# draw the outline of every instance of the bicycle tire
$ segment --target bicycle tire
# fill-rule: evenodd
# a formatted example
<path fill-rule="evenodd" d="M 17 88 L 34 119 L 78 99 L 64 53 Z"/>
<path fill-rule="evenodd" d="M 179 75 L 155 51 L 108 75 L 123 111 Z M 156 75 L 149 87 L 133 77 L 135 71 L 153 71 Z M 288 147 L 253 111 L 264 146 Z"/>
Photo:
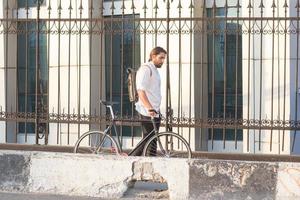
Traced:
<path fill-rule="evenodd" d="M 90 131 L 85 133 L 77 140 L 77 141 L 74 148 L 74 153 L 88 153 L 92 154 L 113 155 L 119 155 L 120 153 L 120 149 L 116 142 L 114 138 L 109 135 L 104 133 L 105 132 L 97 131 Z M 100 144 L 101 140 L 102 138 L 103 140 L 102 144 Z"/>
<path fill-rule="evenodd" d="M 165 157 L 172 158 L 170 157 L 183 158 L 192 158 L 192 152 L 189 145 L 185 139 L 181 136 L 176 133 L 172 132 L 163 132 L 150 138 L 145 145 L 143 152 L 143 156 L 148 156 Z"/>

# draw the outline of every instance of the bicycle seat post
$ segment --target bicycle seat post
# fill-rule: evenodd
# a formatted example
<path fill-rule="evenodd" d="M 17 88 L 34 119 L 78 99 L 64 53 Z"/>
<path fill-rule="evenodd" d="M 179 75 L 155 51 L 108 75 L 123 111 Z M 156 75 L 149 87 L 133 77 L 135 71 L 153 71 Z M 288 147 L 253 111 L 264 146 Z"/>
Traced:
<path fill-rule="evenodd" d="M 151 117 L 151 121 L 153 125 L 153 127 L 156 133 L 158 132 L 157 127 L 155 121 L 155 119 L 152 115 Z"/>
<path fill-rule="evenodd" d="M 113 121 L 115 118 L 113 110 L 112 105 L 107 105 L 108 109 L 109 108 L 112 119 Z"/>

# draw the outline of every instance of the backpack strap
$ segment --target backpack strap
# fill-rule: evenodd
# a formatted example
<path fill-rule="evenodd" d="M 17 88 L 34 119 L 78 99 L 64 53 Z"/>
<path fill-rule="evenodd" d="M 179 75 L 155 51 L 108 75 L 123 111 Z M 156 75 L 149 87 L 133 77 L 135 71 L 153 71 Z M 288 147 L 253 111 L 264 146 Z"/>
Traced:
<path fill-rule="evenodd" d="M 149 68 L 150 72 L 150 78 L 152 75 L 152 70 L 150 66 L 146 64 L 144 64 L 141 66 L 145 66 Z"/>

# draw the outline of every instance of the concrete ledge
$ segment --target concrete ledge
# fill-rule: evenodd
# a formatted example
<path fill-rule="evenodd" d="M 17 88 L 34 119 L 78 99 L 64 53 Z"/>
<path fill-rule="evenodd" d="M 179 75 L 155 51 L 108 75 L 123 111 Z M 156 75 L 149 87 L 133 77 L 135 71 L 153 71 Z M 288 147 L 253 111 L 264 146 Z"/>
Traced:
<path fill-rule="evenodd" d="M 34 152 L 16 151 L 0 151 L 0 190 L 18 192 L 49 193 L 66 195 L 89 196 L 107 198 L 121 198 L 132 184 L 135 180 L 148 180 L 156 182 L 167 182 L 170 199 L 273 199 L 300 198 L 300 163 L 295 163 L 236 161 L 197 159 L 188 160 L 184 159 L 170 159 L 138 157 L 102 156 L 94 155 L 85 155 L 65 153 Z"/>

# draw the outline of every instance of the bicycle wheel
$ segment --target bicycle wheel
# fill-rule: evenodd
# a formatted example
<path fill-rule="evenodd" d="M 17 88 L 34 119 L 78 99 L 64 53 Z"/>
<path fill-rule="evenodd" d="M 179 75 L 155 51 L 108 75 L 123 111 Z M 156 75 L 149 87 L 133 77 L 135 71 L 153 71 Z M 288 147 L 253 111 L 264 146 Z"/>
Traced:
<path fill-rule="evenodd" d="M 164 133 L 160 133 L 156 136 L 151 137 L 147 142 L 143 151 L 143 156 L 148 156 L 167 157 L 188 158 L 192 158 L 192 153 L 189 145 L 185 139 L 181 136 L 175 133 L 171 132 L 162 132 Z"/>
<path fill-rule="evenodd" d="M 75 145 L 74 149 L 74 153 L 85 153 L 96 154 L 111 155 L 115 154 L 115 155 L 120 153 L 120 149 L 113 137 L 103 132 L 97 131 L 91 131 L 84 133 L 78 140 Z"/>

